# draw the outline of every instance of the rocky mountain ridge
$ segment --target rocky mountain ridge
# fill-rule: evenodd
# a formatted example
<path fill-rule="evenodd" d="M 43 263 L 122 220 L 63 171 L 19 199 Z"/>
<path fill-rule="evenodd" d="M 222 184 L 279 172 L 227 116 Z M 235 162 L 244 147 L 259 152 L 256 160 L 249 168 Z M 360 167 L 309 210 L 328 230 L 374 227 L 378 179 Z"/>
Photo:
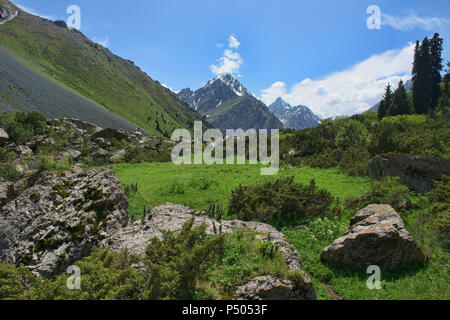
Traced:
<path fill-rule="evenodd" d="M 195 91 L 195 92 L 188 88 L 181 90 L 177 95 L 178 98 L 189 105 L 193 109 L 201 113 L 209 123 L 223 131 L 227 129 L 280 129 L 284 127 L 276 116 L 272 114 L 265 104 L 252 95 L 232 74 L 222 74 L 213 79 L 209 80 L 205 86 Z"/>
<path fill-rule="evenodd" d="M 294 107 L 289 104 L 280 97 L 279 97 L 269 106 L 269 110 L 279 118 L 284 125 L 285 128 L 289 128 L 297 130 L 308 128 L 312 128 L 316 126 L 320 123 L 319 117 L 312 112 L 307 106 L 300 105 Z"/>

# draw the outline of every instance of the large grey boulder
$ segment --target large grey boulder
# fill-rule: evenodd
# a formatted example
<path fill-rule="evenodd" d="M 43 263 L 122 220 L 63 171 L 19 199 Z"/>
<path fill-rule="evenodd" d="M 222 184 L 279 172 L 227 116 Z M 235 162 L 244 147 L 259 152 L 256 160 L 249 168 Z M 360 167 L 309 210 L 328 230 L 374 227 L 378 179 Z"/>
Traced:
<path fill-rule="evenodd" d="M 128 222 L 128 202 L 119 182 L 113 171 L 109 169 L 98 169 L 81 173 L 67 173 L 60 175 L 50 172 L 46 172 L 23 179 L 22 187 L 16 187 L 16 197 L 0 209 L 0 261 L 7 261 L 11 263 L 23 263 L 36 273 L 46 277 L 58 274 L 66 270 L 67 266 L 89 254 L 92 247 L 97 245 L 101 240 L 127 226 Z"/>
<path fill-rule="evenodd" d="M 406 229 L 402 219 L 392 207 L 388 205 L 380 205 L 372 204 L 357 212 L 351 221 L 351 225 L 346 234 L 336 240 L 329 246 L 323 249 L 321 256 L 322 260 L 336 263 L 364 268 L 372 265 L 376 265 L 385 270 L 392 270 L 399 267 L 425 263 L 426 258 L 422 251 Z"/>
<path fill-rule="evenodd" d="M 450 175 L 450 159 L 425 157 L 391 154 L 384 154 L 382 155 L 378 155 L 369 162 L 368 167 L 369 174 L 372 178 L 379 179 L 384 176 L 388 175 L 393 176 L 400 177 L 402 182 L 413 190 L 420 193 L 427 192 L 434 188 L 433 181 L 440 179 L 444 175 Z"/>
<path fill-rule="evenodd" d="M 168 203 L 153 209 L 149 215 L 142 220 L 133 223 L 108 237 L 101 242 L 101 246 L 108 247 L 115 251 L 120 251 L 126 248 L 130 250 L 130 252 L 138 254 L 144 254 L 145 250 L 151 239 L 157 237 L 161 238 L 162 234 L 160 230 L 179 231 L 185 223 L 194 217 L 195 221 L 194 226 L 205 225 L 207 234 L 213 234 L 219 232 L 220 230 L 224 233 L 232 233 L 236 230 L 241 229 L 248 229 L 254 231 L 259 239 L 266 241 L 270 241 L 278 245 L 281 254 L 285 260 L 290 271 L 297 271 L 303 274 L 302 296 L 296 298 L 311 299 L 315 299 L 316 295 L 311 281 L 306 274 L 301 268 L 301 258 L 294 246 L 288 243 L 284 235 L 271 226 L 263 223 L 253 222 L 246 222 L 238 220 L 222 221 L 218 221 L 209 217 L 206 213 L 189 208 L 184 206 Z"/>

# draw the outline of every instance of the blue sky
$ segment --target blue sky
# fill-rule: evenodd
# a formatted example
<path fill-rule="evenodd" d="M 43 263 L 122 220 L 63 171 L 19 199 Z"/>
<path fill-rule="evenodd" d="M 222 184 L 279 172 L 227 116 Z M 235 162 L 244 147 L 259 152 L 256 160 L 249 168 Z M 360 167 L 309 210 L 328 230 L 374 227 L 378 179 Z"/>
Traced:
<path fill-rule="evenodd" d="M 395 84 L 401 79 L 409 79 L 412 60 L 412 43 L 438 31 L 444 38 L 444 60 L 450 60 L 450 0 L 349 1 L 251 0 L 204 0 L 200 1 L 172 0 L 130 0 L 119 4 L 115 1 L 97 0 L 13 0 L 27 11 L 53 19 L 66 19 L 71 15 L 66 13 L 67 6 L 75 4 L 81 8 L 81 31 L 90 38 L 108 47 L 113 53 L 133 61 L 152 77 L 176 91 L 186 87 L 196 89 L 202 86 L 218 72 L 232 71 L 248 89 L 268 105 L 280 95 L 292 105 L 305 104 L 322 117 L 343 114 L 350 114 L 363 111 L 378 101 L 387 82 Z M 381 8 L 381 29 L 368 30 L 366 21 L 370 15 L 366 11 L 371 4 Z"/>

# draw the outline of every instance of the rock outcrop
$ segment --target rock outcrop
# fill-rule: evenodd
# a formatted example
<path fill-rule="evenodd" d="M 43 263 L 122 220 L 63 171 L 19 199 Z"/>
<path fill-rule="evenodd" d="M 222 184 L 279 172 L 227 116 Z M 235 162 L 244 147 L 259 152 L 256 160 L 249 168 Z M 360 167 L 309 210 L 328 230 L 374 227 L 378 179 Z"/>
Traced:
<path fill-rule="evenodd" d="M 128 225 L 128 201 L 115 174 L 109 169 L 99 169 L 91 171 L 78 173 L 67 173 L 60 175 L 50 172 L 39 174 L 31 175 L 14 184 L 15 198 L 11 199 L 0 210 L 0 261 L 7 261 L 11 263 L 23 263 L 36 273 L 46 277 L 57 274 L 65 270 L 67 266 L 89 254 L 91 248 L 109 235 L 117 232 Z"/>
<path fill-rule="evenodd" d="M 8 3 L 0 3 L 0 25 L 5 23 L 10 20 L 11 20 L 16 17 L 19 13 L 19 12 L 12 4 Z"/>
<path fill-rule="evenodd" d="M 425 157 L 389 154 L 384 154 L 382 155 L 378 155 L 369 162 L 368 167 L 369 175 L 373 178 L 378 179 L 387 175 L 400 177 L 402 182 L 416 192 L 422 193 L 430 191 L 433 187 L 433 180 L 439 180 L 444 175 L 450 175 L 450 159 Z"/>
<path fill-rule="evenodd" d="M 175 205 L 167 202 L 167 204 L 154 208 L 148 216 L 141 221 L 137 221 L 125 228 L 105 239 L 101 242 L 101 246 L 109 247 L 116 251 L 120 251 L 126 248 L 130 250 L 130 252 L 138 254 L 144 254 L 150 239 L 162 236 L 161 230 L 177 231 L 181 229 L 184 223 L 188 221 L 193 217 L 195 218 L 194 226 L 206 225 L 206 232 L 211 235 L 220 230 L 224 233 L 231 233 L 238 229 L 249 229 L 255 232 L 258 238 L 262 240 L 268 240 L 278 245 L 281 255 L 283 256 L 290 271 L 298 271 L 302 273 L 304 281 L 301 291 L 296 291 L 291 294 L 299 299 L 316 299 L 315 290 L 311 281 L 301 269 L 301 261 L 300 256 L 294 246 L 288 243 L 284 235 L 271 226 L 263 223 L 253 222 L 245 222 L 237 220 L 223 221 L 220 222 L 208 217 L 206 213 L 188 208 L 181 205 Z M 249 289 L 245 291 L 250 295 Z M 255 292 L 255 297 L 258 296 Z"/>
<path fill-rule="evenodd" d="M 399 267 L 425 263 L 426 258 L 422 251 L 406 229 L 401 218 L 393 208 L 388 205 L 378 205 L 372 204 L 361 210 L 352 218 L 350 227 L 346 234 L 336 240 L 322 251 L 321 258 L 325 261 L 355 266 L 360 268 L 364 268 L 372 265 L 376 265 L 385 270 L 392 270 Z"/>

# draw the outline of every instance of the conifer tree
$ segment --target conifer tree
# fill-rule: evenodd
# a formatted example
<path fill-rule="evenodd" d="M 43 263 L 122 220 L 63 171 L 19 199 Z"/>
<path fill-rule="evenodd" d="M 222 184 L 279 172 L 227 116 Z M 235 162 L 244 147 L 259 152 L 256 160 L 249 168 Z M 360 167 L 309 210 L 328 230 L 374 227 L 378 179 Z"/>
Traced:
<path fill-rule="evenodd" d="M 378 119 L 380 119 L 380 120 L 386 116 L 387 114 L 386 106 L 384 100 L 381 100 L 379 104 L 378 111 Z"/>
<path fill-rule="evenodd" d="M 386 116 L 389 116 L 389 112 L 392 105 L 392 102 L 393 96 L 390 84 L 388 83 L 386 87 L 384 95 L 382 100 L 380 103 L 378 110 L 378 118 L 381 119 Z"/>
<path fill-rule="evenodd" d="M 426 114 L 431 106 L 432 98 L 432 70 L 430 41 L 426 37 L 419 46 L 419 41 L 416 44 L 413 67 L 413 79 L 412 77 L 413 85 L 413 104 L 415 113 L 422 114 Z"/>
<path fill-rule="evenodd" d="M 393 96 L 392 101 L 392 105 L 389 111 L 389 115 L 393 116 L 397 115 L 410 114 L 411 112 L 409 103 L 405 87 L 403 81 L 401 80 L 398 85 L 398 87 L 394 93 Z"/>
<path fill-rule="evenodd" d="M 441 56 L 443 48 L 443 39 L 439 37 L 439 33 L 435 33 L 430 43 L 431 72 L 432 89 L 431 94 L 431 103 L 430 108 L 434 109 L 437 106 L 439 98 L 441 94 L 441 89 L 440 84 L 442 80 L 441 73 L 443 67 L 442 62 L 442 58 Z"/>

